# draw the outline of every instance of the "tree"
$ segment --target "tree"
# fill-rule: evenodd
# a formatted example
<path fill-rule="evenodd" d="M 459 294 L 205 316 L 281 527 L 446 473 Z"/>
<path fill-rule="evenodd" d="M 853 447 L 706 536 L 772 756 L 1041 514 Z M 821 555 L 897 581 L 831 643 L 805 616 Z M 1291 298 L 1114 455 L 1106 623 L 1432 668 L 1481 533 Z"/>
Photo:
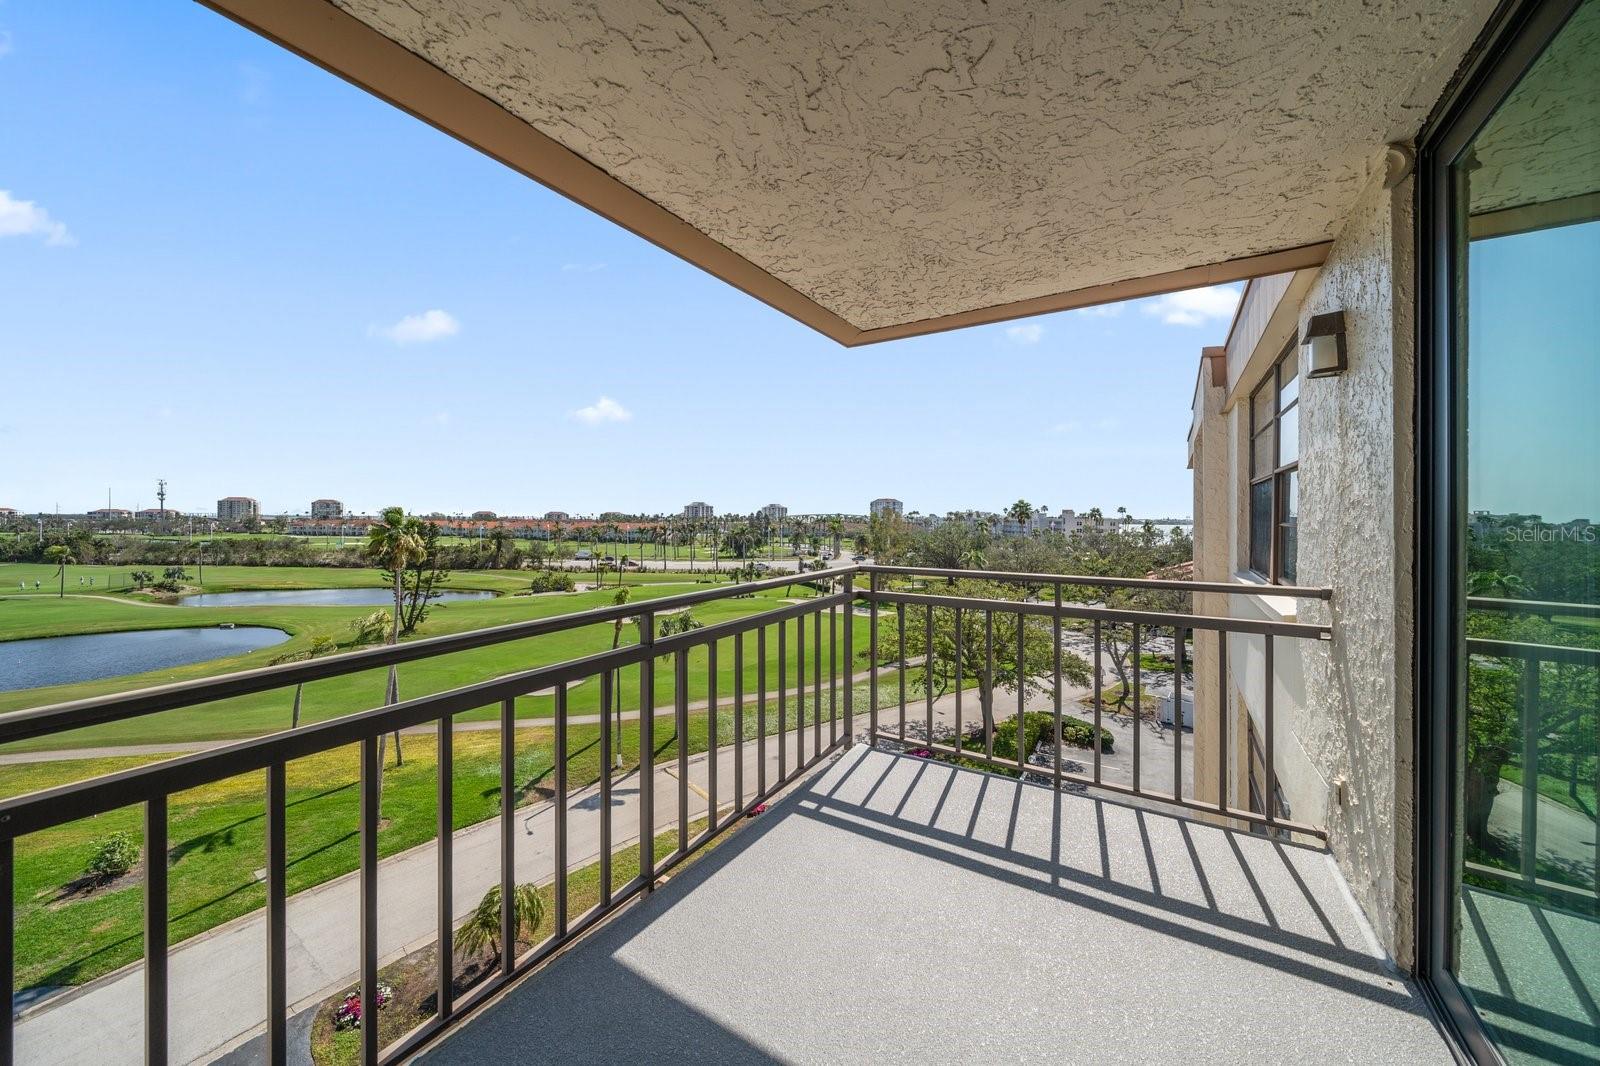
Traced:
<path fill-rule="evenodd" d="M 312 638 L 307 654 L 307 659 L 313 659 L 324 653 L 332 651 L 338 646 L 332 636 L 325 634 L 319 634 Z M 300 723 L 304 682 L 296 685 L 292 710 L 291 729 L 297 728 Z"/>
<path fill-rule="evenodd" d="M 59 582 L 58 598 L 64 598 L 65 567 L 76 562 L 66 545 L 50 545 L 45 551 L 45 556 L 47 561 L 56 565 L 58 574 Z"/>
<path fill-rule="evenodd" d="M 835 515 L 828 518 L 826 523 L 831 540 L 832 551 L 836 557 L 842 554 L 842 546 L 844 531 L 844 524 L 841 516 Z"/>
<path fill-rule="evenodd" d="M 401 572 L 401 610 L 400 636 L 410 635 L 425 621 L 437 589 L 449 577 L 449 571 L 441 565 L 440 531 L 437 526 L 417 519 L 409 519 L 416 524 L 412 529 L 420 539 L 422 550 L 414 555 Z M 382 571 L 385 580 L 392 583 L 395 579 L 394 573 L 386 567 Z"/>
<path fill-rule="evenodd" d="M 384 509 L 378 522 L 369 527 L 363 554 L 392 577 L 394 594 L 393 617 L 389 644 L 397 644 L 401 634 L 405 570 L 426 550 L 422 532 L 424 524 L 417 518 L 407 516 L 402 508 L 394 506 Z M 392 664 L 389 670 L 385 704 L 389 705 L 398 702 L 397 670 Z M 394 734 L 398 767 L 403 764 L 400 735 L 397 729 Z M 380 774 L 384 759 L 384 740 L 380 738 L 379 764 Z"/>
<path fill-rule="evenodd" d="M 458 951 L 467 956 L 487 953 L 491 961 L 499 961 L 501 953 L 502 918 L 501 885 L 495 884 L 485 894 L 466 920 L 456 931 L 454 941 Z M 531 937 L 542 923 L 544 913 L 542 900 L 535 885 L 525 883 L 516 885 L 513 890 L 513 925 L 517 938 Z M 515 944 L 510 948 L 515 953 Z"/>
<path fill-rule="evenodd" d="M 1006 517 L 1017 524 L 1024 533 L 1034 514 L 1034 508 L 1025 500 L 1019 499 L 1006 510 Z"/>
<path fill-rule="evenodd" d="M 960 644 L 956 642 L 954 608 L 935 607 L 932 612 L 933 625 L 930 633 L 925 607 L 907 606 L 904 618 L 907 663 L 914 663 L 928 654 L 931 645 L 935 667 L 932 680 L 935 699 L 970 679 L 977 683 L 985 739 L 992 740 L 996 723 L 995 693 L 1003 688 L 1015 692 L 1020 684 L 1027 695 L 1047 691 L 1053 683 L 1054 653 L 1053 627 L 1048 619 L 1038 616 L 1019 616 L 998 611 L 993 614 L 993 664 L 989 670 L 987 630 L 982 612 L 963 610 Z M 993 599 L 998 587 L 989 582 L 964 578 L 953 583 L 947 594 L 955 597 Z M 1082 658 L 1068 651 L 1061 654 L 1063 678 L 1077 685 L 1088 684 L 1091 669 Z M 895 651 L 899 650 L 895 637 L 880 636 Z M 1022 624 L 1022 656 L 1018 658 L 1018 624 Z M 875 649 L 876 662 L 882 662 L 887 649 Z M 912 666 L 907 677 L 916 677 L 922 672 Z"/>
<path fill-rule="evenodd" d="M 502 525 L 497 525 L 487 533 L 487 541 L 492 557 L 493 569 L 501 569 L 505 552 L 512 540 L 512 533 Z M 431 524 L 428 528 L 432 528 Z"/>

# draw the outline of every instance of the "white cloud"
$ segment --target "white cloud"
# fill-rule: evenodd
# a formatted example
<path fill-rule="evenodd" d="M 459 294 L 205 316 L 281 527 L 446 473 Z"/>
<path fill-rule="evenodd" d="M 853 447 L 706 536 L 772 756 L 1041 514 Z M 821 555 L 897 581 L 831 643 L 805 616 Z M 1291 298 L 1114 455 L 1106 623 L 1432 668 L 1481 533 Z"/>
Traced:
<path fill-rule="evenodd" d="M 40 236 L 48 245 L 70 245 L 76 243 L 65 224 L 52 218 L 48 212 L 33 201 L 14 199 L 8 191 L 0 189 L 0 238 L 15 236 Z"/>
<path fill-rule="evenodd" d="M 570 262 L 562 265 L 559 270 L 566 273 L 593 273 L 604 269 L 607 264 L 603 262 Z"/>
<path fill-rule="evenodd" d="M 432 309 L 418 314 L 407 315 L 389 327 L 370 327 L 369 334 L 385 337 L 397 344 L 424 343 L 455 335 L 460 331 L 460 322 L 446 310 Z"/>
<path fill-rule="evenodd" d="M 1050 432 L 1057 434 L 1066 434 L 1075 433 L 1081 428 L 1081 424 L 1075 420 L 1068 420 L 1054 424 L 1050 428 Z"/>
<path fill-rule="evenodd" d="M 429 416 L 427 420 L 430 424 L 440 427 L 447 427 L 451 422 L 451 415 L 449 411 L 440 411 Z"/>
<path fill-rule="evenodd" d="M 242 104 L 252 106 L 262 103 L 266 98 L 268 87 L 268 76 L 264 70 L 252 64 L 245 63 L 238 66 L 239 84 L 238 95 Z"/>
<path fill-rule="evenodd" d="M 12 51 L 12 43 L 13 39 L 11 34 L 8 30 L 0 29 L 0 56 L 4 56 Z"/>
<path fill-rule="evenodd" d="M 1044 327 L 1037 322 L 1008 326 L 1005 331 L 1007 338 L 1015 343 L 1029 345 L 1038 343 L 1044 334 Z"/>
<path fill-rule="evenodd" d="M 1197 326 L 1215 320 L 1225 320 L 1233 315 L 1240 295 L 1238 287 L 1230 285 L 1199 288 L 1165 295 L 1144 304 L 1143 313 L 1159 317 L 1167 324 Z"/>
<path fill-rule="evenodd" d="M 579 408 L 571 412 L 571 417 L 587 425 L 595 426 L 611 422 L 626 422 L 632 418 L 632 413 L 616 401 L 602 394 L 594 404 Z"/>

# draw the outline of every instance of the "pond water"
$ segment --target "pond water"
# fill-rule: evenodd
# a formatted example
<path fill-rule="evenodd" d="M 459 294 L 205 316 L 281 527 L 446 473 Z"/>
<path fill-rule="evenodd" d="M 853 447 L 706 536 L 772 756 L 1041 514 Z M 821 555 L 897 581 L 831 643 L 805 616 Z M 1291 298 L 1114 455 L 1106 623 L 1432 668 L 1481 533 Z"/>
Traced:
<path fill-rule="evenodd" d="M 19 690 L 137 673 L 232 656 L 287 641 L 288 634 L 275 628 L 248 626 L 226 629 L 210 626 L 77 635 L 0 642 L 0 691 Z"/>
<path fill-rule="evenodd" d="M 387 606 L 393 603 L 393 590 L 382 588 L 344 588 L 335 589 L 261 590 L 195 594 L 179 599 L 182 606 L 203 607 L 274 606 Z M 436 603 L 463 600 L 479 600 L 493 598 L 495 594 L 487 591 L 446 591 L 435 593 L 429 600 Z"/>

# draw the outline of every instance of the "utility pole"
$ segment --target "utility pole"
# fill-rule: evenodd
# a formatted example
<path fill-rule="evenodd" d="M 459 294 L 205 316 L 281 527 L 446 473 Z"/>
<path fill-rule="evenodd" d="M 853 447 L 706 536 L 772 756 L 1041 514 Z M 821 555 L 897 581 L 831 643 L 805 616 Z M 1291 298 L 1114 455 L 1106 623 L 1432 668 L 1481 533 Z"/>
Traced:
<path fill-rule="evenodd" d="M 158 520 L 160 527 L 164 530 L 166 526 L 166 513 L 165 502 L 167 495 L 167 482 L 163 479 L 158 479 Z"/>

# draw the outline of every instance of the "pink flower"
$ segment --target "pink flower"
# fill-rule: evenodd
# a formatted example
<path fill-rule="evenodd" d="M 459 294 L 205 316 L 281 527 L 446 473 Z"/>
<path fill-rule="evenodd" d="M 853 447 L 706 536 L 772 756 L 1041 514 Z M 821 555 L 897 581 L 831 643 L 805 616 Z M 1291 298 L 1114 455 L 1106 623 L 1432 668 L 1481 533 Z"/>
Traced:
<path fill-rule="evenodd" d="M 768 809 L 768 804 L 764 803 L 760 803 L 750 810 L 750 817 L 766 812 Z"/>
<path fill-rule="evenodd" d="M 916 748 L 907 753 L 912 757 L 925 758 L 931 758 L 933 754 L 931 750 L 926 748 Z"/>

